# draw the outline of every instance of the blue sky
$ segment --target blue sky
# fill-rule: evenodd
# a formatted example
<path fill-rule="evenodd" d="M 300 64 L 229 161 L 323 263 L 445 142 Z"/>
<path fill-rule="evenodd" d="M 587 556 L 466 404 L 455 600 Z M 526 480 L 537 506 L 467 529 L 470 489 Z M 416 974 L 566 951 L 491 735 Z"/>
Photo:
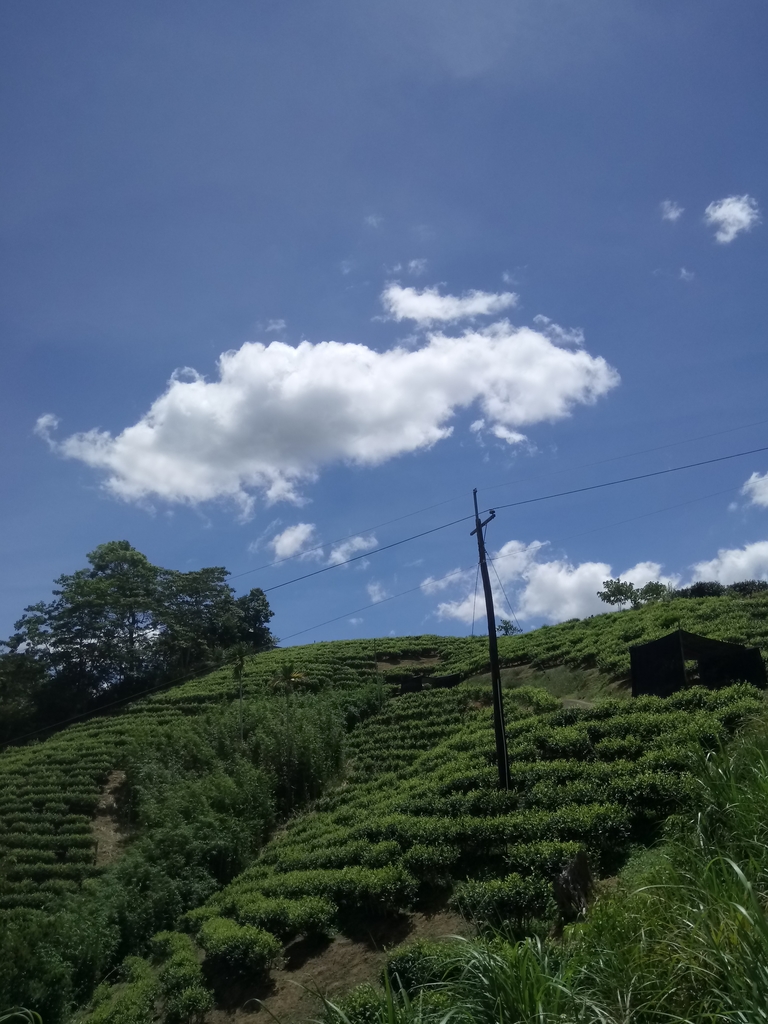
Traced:
<path fill-rule="evenodd" d="M 49 595 L 53 577 L 81 566 L 86 552 L 107 539 L 128 539 L 157 563 L 181 569 L 225 564 L 239 590 L 270 586 L 471 513 L 474 486 L 484 508 L 768 445 L 765 321 L 768 165 L 765 3 L 680 0 L 431 0 L 113 3 L 6 0 L 0 9 L 0 182 L 3 512 L 1 629 L 6 635 L 25 605 Z M 607 573 L 670 580 L 768 578 L 768 452 L 668 476 L 501 511 L 487 535 L 506 594 L 524 627 L 600 610 L 593 592 Z M 475 584 L 473 539 L 461 524 L 270 593 L 276 634 L 296 641 L 424 632 L 469 633 Z M 278 555 L 295 557 L 263 570 Z"/>

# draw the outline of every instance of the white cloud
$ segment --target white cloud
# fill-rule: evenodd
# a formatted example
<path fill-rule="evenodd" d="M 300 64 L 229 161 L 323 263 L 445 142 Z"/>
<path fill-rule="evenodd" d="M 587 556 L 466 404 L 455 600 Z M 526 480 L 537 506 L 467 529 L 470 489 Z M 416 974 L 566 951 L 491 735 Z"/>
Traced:
<path fill-rule="evenodd" d="M 439 322 L 446 323 L 499 313 L 517 304 L 518 296 L 513 292 L 489 293 L 473 290 L 462 296 L 440 295 L 437 288 L 427 288 L 421 291 L 411 287 L 403 287 L 396 283 L 391 283 L 385 289 L 381 297 L 385 309 L 397 321 L 409 319 L 425 326 Z"/>
<path fill-rule="evenodd" d="M 424 258 L 419 258 L 410 260 L 407 265 L 409 273 L 413 274 L 415 276 L 419 276 L 426 271 L 428 261 Z"/>
<path fill-rule="evenodd" d="M 285 330 L 286 326 L 286 321 L 283 319 L 273 319 L 268 321 L 265 330 L 266 333 L 281 332 Z"/>
<path fill-rule="evenodd" d="M 373 581 L 367 585 L 367 592 L 372 603 L 379 603 L 389 597 L 389 594 L 381 583 Z"/>
<path fill-rule="evenodd" d="M 375 536 L 371 534 L 367 536 L 358 535 L 341 542 L 332 548 L 328 560 L 328 564 L 339 564 L 344 562 L 358 553 L 373 549 L 378 546 L 378 542 Z"/>
<path fill-rule="evenodd" d="M 742 488 L 741 493 L 748 496 L 751 504 L 764 507 L 768 507 L 768 473 L 761 476 L 758 472 L 753 472 Z"/>
<path fill-rule="evenodd" d="M 736 549 L 720 549 L 716 557 L 709 561 L 703 561 L 693 565 L 694 581 L 702 580 L 719 582 L 723 585 L 748 579 L 768 579 L 768 541 L 758 541 Z"/>
<path fill-rule="evenodd" d="M 557 622 L 607 611 L 607 606 L 596 596 L 605 580 L 616 575 L 608 563 L 586 562 L 575 565 L 565 558 L 541 562 L 538 556 L 547 545 L 536 540 L 528 544 L 512 539 L 493 555 L 493 563 L 507 594 L 515 605 L 515 615 L 522 620 L 540 619 Z M 440 617 L 454 618 L 467 623 L 472 622 L 473 608 L 477 619 L 485 616 L 484 600 L 480 591 L 475 605 L 474 586 L 468 587 L 465 578 L 461 582 L 466 591 L 459 599 L 439 603 L 437 612 Z M 639 587 L 650 581 L 677 582 L 677 578 L 663 575 L 659 563 L 643 562 L 620 573 L 621 578 L 632 582 Z M 491 578 L 496 610 L 499 615 L 506 614 L 506 599 L 492 570 Z"/>
<path fill-rule="evenodd" d="M 456 569 L 438 578 L 430 576 L 424 579 L 420 585 L 425 594 L 433 594 L 444 590 L 461 582 L 473 581 L 475 577 L 475 570 L 466 570 Z"/>
<path fill-rule="evenodd" d="M 513 431 L 502 424 L 496 424 L 491 429 L 492 434 L 499 439 L 504 441 L 509 444 L 517 444 L 526 440 L 526 436 L 518 431 Z"/>
<path fill-rule="evenodd" d="M 290 344 L 249 342 L 219 357 L 218 380 L 208 381 L 198 374 L 186 380 L 175 374 L 144 416 L 116 436 L 97 428 L 55 441 L 52 434 L 59 422 L 50 412 L 39 419 L 36 430 L 61 455 L 79 460 L 106 474 L 105 488 L 123 500 L 140 501 L 152 498 L 194 504 L 222 497 L 236 502 L 245 516 L 251 512 L 255 492 L 261 492 L 267 501 L 300 501 L 299 484 L 314 480 L 322 467 L 335 463 L 374 466 L 402 454 L 426 449 L 452 434 L 451 419 L 462 409 L 476 406 L 490 428 L 513 432 L 532 424 L 565 418 L 576 404 L 591 404 L 619 383 L 618 373 L 602 358 L 559 344 L 544 332 L 502 321 L 481 329 L 468 329 L 456 338 L 436 332 L 414 350 L 400 346 L 381 353 L 362 344 L 331 342 Z"/>
<path fill-rule="evenodd" d="M 679 273 L 679 279 L 686 282 L 690 282 L 694 280 L 695 276 L 694 272 L 688 270 L 684 267 L 681 267 Z"/>
<path fill-rule="evenodd" d="M 730 243 L 740 232 L 751 230 L 760 220 L 760 215 L 756 199 L 746 194 L 742 196 L 732 196 L 710 203 L 705 210 L 705 219 L 707 224 L 716 228 L 715 239 L 722 244 Z"/>
<path fill-rule="evenodd" d="M 39 416 L 35 424 L 34 432 L 37 436 L 45 440 L 52 449 L 56 450 L 56 443 L 51 434 L 58 428 L 60 421 L 58 417 L 49 413 Z"/>
<path fill-rule="evenodd" d="M 370 214 L 364 218 L 364 224 L 369 227 L 377 228 L 381 225 L 383 221 L 383 217 L 377 214 Z"/>
<path fill-rule="evenodd" d="M 297 555 L 307 556 L 313 554 L 317 554 L 318 548 L 316 536 L 316 530 L 314 524 L 300 522 L 289 527 L 272 538 L 269 543 L 273 550 L 276 557 L 280 559 L 293 557 Z M 308 551 L 306 549 L 311 546 L 313 550 Z"/>
<path fill-rule="evenodd" d="M 682 215 L 685 209 L 675 202 L 670 200 L 664 200 L 660 205 L 662 219 L 673 222 L 677 221 Z"/>
<path fill-rule="evenodd" d="M 353 617 L 348 620 L 350 624 L 354 625 L 355 626 L 360 624 L 364 621 L 363 618 L 359 617 Z"/>
<path fill-rule="evenodd" d="M 584 333 L 581 328 L 565 328 L 556 323 L 546 316 L 539 314 L 535 316 L 533 321 L 537 328 L 540 330 L 556 344 L 561 345 L 569 345 L 582 346 L 585 340 Z"/>
<path fill-rule="evenodd" d="M 354 265 L 352 259 L 346 259 L 341 261 L 340 266 L 341 273 L 344 275 L 348 275 L 352 270 Z"/>

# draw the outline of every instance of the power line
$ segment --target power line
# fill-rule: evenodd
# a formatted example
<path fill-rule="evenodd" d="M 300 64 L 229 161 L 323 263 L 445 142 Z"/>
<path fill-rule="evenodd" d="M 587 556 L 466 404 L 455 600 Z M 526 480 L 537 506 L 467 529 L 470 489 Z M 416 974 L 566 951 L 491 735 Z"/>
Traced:
<path fill-rule="evenodd" d="M 293 555 L 287 556 L 237 574 L 230 574 L 230 579 L 237 579 L 249 574 L 277 566 L 300 556 L 304 557 L 311 554 L 321 552 L 325 546 L 331 547 L 356 537 L 404 520 L 423 513 L 465 497 L 465 494 L 458 494 L 452 497 L 394 518 L 381 523 L 358 530 L 343 537 L 328 541 Z M 347 564 L 345 563 L 333 563 L 337 564 Z M 364 554 L 358 557 L 365 557 Z"/>
<path fill-rule="evenodd" d="M 602 531 L 675 509 L 722 494 L 734 492 L 735 488 L 729 488 L 671 505 L 662 507 L 647 513 L 603 525 L 590 530 L 558 538 L 551 543 L 557 543 L 590 533 Z M 390 596 L 381 601 L 371 603 L 291 634 L 281 639 L 287 640 L 341 620 L 357 613 L 397 599 L 423 589 L 423 584 L 414 587 Z M 472 567 L 465 567 L 453 571 L 431 582 L 438 583 L 458 575 L 469 572 Z M 519 623 L 494 565 L 493 567 L 505 598 L 519 627 Z M 497 555 L 491 562 L 501 561 L 506 558 L 518 556 L 519 552 L 515 551 L 504 555 Z M 475 600 L 476 599 L 477 575 L 476 576 Z M 476 570 L 479 574 L 479 562 Z M 474 608 L 473 610 L 473 627 L 474 625 Z"/>
<path fill-rule="evenodd" d="M 496 510 L 515 507 L 585 492 L 616 486 L 627 483 L 670 474 L 768 451 L 768 445 L 759 448 L 661 470 L 651 472 L 535 497 L 495 506 Z M 399 546 L 473 519 L 473 515 L 459 518 L 346 559 L 318 569 L 264 589 L 266 593 L 297 583 L 359 560 Z"/>
<path fill-rule="evenodd" d="M 278 566 L 297 557 L 321 552 L 325 546 L 332 547 L 365 533 L 371 532 L 464 498 L 466 494 L 462 492 L 444 500 L 365 528 L 305 550 L 295 555 L 286 556 L 236 574 L 230 574 L 230 579 L 237 579 L 250 574 Z M 768 423 L 767 419 L 751 423 L 650 448 L 627 453 L 605 459 L 583 464 L 574 468 L 587 468 L 679 446 L 701 440 L 724 435 Z M 500 484 L 493 484 L 479 489 L 488 491 L 514 485 L 515 481 L 507 481 Z"/>
<path fill-rule="evenodd" d="M 435 527 L 351 557 L 345 560 L 328 565 L 321 568 L 284 582 L 264 589 L 265 594 L 332 570 L 370 556 L 393 548 L 469 520 L 475 516 L 465 516 Z"/>
<path fill-rule="evenodd" d="M 120 705 L 138 700 L 148 695 L 190 680 L 196 677 L 197 673 L 191 672 L 160 684 L 131 694 L 101 706 L 86 711 L 13 738 L 4 745 L 5 749 L 25 740 L 86 718 L 95 717 L 102 712 Z M 678 508 L 712 497 L 733 492 L 737 488 L 727 488 L 655 510 L 622 520 L 616 521 L 580 533 L 567 535 L 556 540 L 555 543 L 622 525 Z M 280 639 L 281 641 L 288 640 L 374 607 L 387 603 L 423 589 L 423 583 L 416 586 L 389 596 L 381 600 L 373 602 L 298 631 Z M 510 557 L 516 556 L 519 552 L 511 552 L 506 555 L 497 555 L 495 559 L 490 560 L 506 602 L 518 626 L 519 622 L 507 595 L 494 562 Z M 430 582 L 439 583 L 470 571 L 470 566 L 452 571 Z M 746 452 L 727 457 L 733 458 L 752 453 Z M 476 574 L 475 599 L 477 595 L 477 576 Z M 473 628 L 475 616 L 473 607 Z M 479 562 L 476 571 L 479 573 Z M 692 467 L 677 467 L 681 469 Z M 663 471 L 672 472 L 676 470 Z"/>
<path fill-rule="evenodd" d="M 423 583 L 419 585 L 370 603 L 332 618 L 293 633 L 281 638 L 281 642 L 299 636 L 328 624 L 336 622 L 355 614 L 384 604 L 423 589 Z M 453 571 L 440 578 L 430 581 L 434 583 L 439 583 L 454 576 L 467 572 L 467 568 L 461 568 Z"/>
<path fill-rule="evenodd" d="M 489 560 L 493 569 L 500 587 L 508 608 L 514 619 L 517 627 L 522 633 L 522 628 L 512 607 L 501 579 L 495 565 L 495 560 L 489 557 Z"/>
<path fill-rule="evenodd" d="M 106 710 L 128 702 L 131 702 L 149 694 L 159 691 L 196 678 L 198 673 L 193 671 L 160 684 L 131 694 L 108 703 L 87 710 L 67 718 L 13 738 L 5 743 L 6 748 L 19 742 L 72 723 L 88 717 L 94 717 Z"/>
<path fill-rule="evenodd" d="M 724 435 L 768 423 L 767 419 L 731 428 L 661 445 L 650 448 L 627 453 L 609 458 L 581 464 L 575 468 L 580 469 L 589 468 L 608 463 L 668 449 L 701 440 Z M 513 485 L 515 481 L 509 481 L 504 483 L 492 485 L 481 489 L 485 491 L 498 489 L 504 487 Z"/>
<path fill-rule="evenodd" d="M 478 560 L 476 575 L 473 603 L 472 622 L 471 635 L 474 636 L 476 613 L 476 605 L 478 584 L 480 568 L 479 560 Z"/>
<path fill-rule="evenodd" d="M 575 494 L 587 492 L 645 479 L 666 475 L 690 469 L 722 462 L 762 452 L 768 451 L 768 445 L 759 448 L 670 468 L 636 475 L 615 480 L 581 487 L 495 506 L 496 510 L 515 507 Z"/>

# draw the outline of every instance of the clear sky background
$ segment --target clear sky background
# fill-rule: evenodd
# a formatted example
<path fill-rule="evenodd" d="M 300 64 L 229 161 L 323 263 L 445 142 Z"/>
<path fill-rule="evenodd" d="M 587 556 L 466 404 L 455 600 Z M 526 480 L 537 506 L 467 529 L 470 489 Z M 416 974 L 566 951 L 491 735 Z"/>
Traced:
<path fill-rule="evenodd" d="M 85 553 L 103 541 L 126 538 L 158 564 L 181 569 L 224 564 L 239 591 L 276 585 L 339 560 L 471 514 L 473 486 L 487 507 L 768 446 L 766 283 L 768 187 L 768 9 L 762 0 L 277 0 L 4 2 L 0 7 L 0 189 L 2 386 L 2 585 L 0 632 L 6 636 L 25 605 L 49 596 L 53 577 L 85 565 Z M 600 611 L 595 591 L 607 575 L 669 580 L 768 578 L 768 451 L 696 469 L 500 511 L 486 538 L 507 597 L 524 627 Z M 276 634 L 294 641 L 430 632 L 467 634 L 471 627 L 476 555 L 470 524 L 462 523 L 270 593 Z"/>

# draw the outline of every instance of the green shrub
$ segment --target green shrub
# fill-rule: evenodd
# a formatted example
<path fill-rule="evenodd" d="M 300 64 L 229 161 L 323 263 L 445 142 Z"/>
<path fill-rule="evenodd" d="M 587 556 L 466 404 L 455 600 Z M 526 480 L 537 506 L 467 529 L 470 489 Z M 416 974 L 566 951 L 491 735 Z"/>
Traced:
<path fill-rule="evenodd" d="M 417 893 L 418 882 L 400 866 L 391 866 L 375 869 L 352 866 L 338 870 L 295 872 L 271 876 L 258 884 L 265 895 L 275 897 L 300 898 L 306 896 L 320 896 L 333 902 L 346 914 L 398 912 L 409 907 Z"/>
<path fill-rule="evenodd" d="M 516 931 L 523 930 L 533 919 L 547 919 L 553 916 L 555 908 L 551 883 L 540 877 L 524 877 L 514 873 L 501 880 L 481 881 L 470 881 L 457 886 L 451 899 L 451 905 L 467 918 L 480 923 L 499 926 L 509 922 Z"/>
<path fill-rule="evenodd" d="M 199 941 L 208 956 L 233 974 L 263 972 L 274 962 L 281 950 L 281 945 L 275 937 L 262 929 L 248 925 L 241 925 L 231 919 L 220 917 L 212 917 L 202 925 L 199 934 Z"/>
<path fill-rule="evenodd" d="M 401 945 L 387 955 L 384 971 L 394 982 L 410 994 L 427 985 L 432 985 L 454 976 L 456 972 L 457 950 L 458 944 L 454 941 L 441 941 L 422 939 Z"/>
<path fill-rule="evenodd" d="M 161 963 L 158 976 L 165 1003 L 165 1019 L 168 1024 L 182 1024 L 193 1019 L 198 1021 L 213 1005 L 212 995 L 205 986 L 202 971 L 191 940 L 187 935 L 168 931 L 156 934 L 152 941 L 152 952 Z"/>
<path fill-rule="evenodd" d="M 279 898 L 268 898 L 253 890 L 234 894 L 230 901 L 222 905 L 242 924 L 256 926 L 272 933 L 285 942 L 298 935 L 311 935 L 324 933 L 331 929 L 337 913 L 337 906 L 330 900 L 315 896 L 307 896 L 299 899 Z"/>
<path fill-rule="evenodd" d="M 129 955 L 124 962 L 121 971 L 123 983 L 113 986 L 107 994 L 100 986 L 96 1004 L 83 1020 L 83 1024 L 152 1024 L 154 1017 L 154 1008 L 159 989 L 156 977 L 149 963 L 141 958 Z"/>
<path fill-rule="evenodd" d="M 382 999 L 381 994 L 371 984 L 363 984 L 355 988 L 333 1004 L 326 1006 L 326 1019 L 329 1023 L 338 1024 L 341 1020 L 346 1020 L 347 1024 L 379 1024 L 381 1017 L 380 1010 Z"/>

